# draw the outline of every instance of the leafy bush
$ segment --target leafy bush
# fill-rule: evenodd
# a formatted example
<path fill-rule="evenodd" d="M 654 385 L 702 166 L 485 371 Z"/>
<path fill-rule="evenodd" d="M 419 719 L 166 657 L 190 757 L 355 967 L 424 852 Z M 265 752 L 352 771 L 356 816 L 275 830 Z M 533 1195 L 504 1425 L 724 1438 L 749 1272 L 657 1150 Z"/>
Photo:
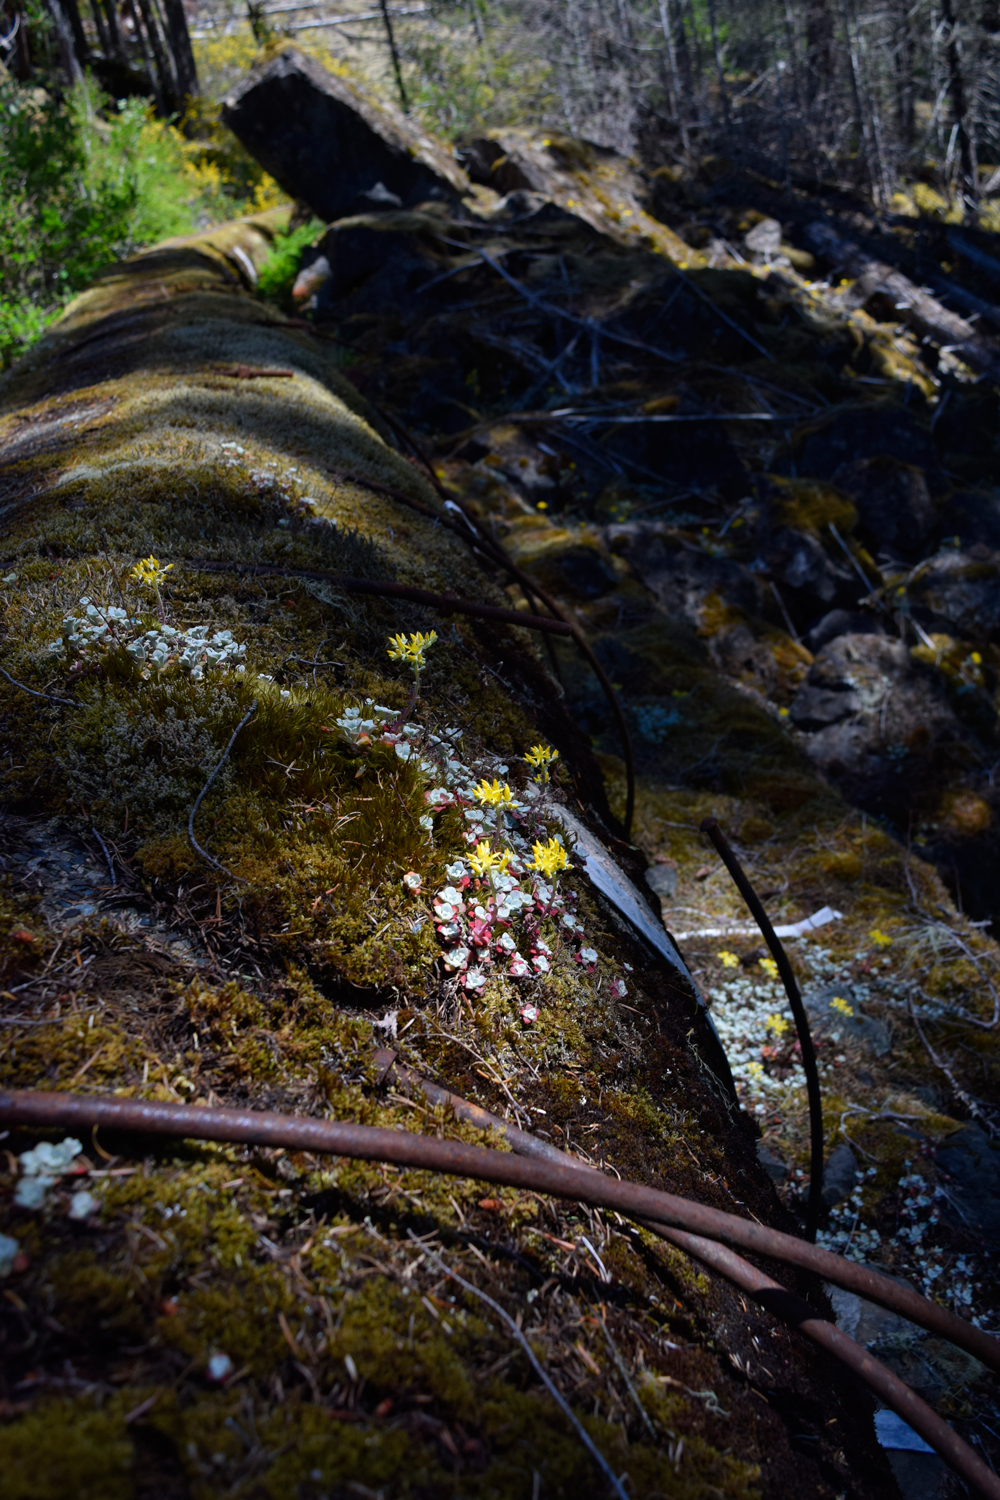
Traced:
<path fill-rule="evenodd" d="M 291 290 L 299 270 L 302 250 L 316 239 L 323 227 L 322 222 L 316 219 L 312 219 L 288 233 L 280 233 L 276 236 L 272 249 L 260 269 L 257 290 L 260 295 L 286 312 L 292 311 Z"/>
<path fill-rule="evenodd" d="M 69 298 L 90 283 L 100 269 L 150 243 L 268 206 L 279 197 L 276 186 L 255 163 L 247 169 L 214 159 L 205 142 L 187 139 L 173 124 L 153 119 L 144 100 L 110 101 L 88 80 L 62 99 L 6 81 L 0 83 L 0 368 L 4 368 L 35 339 Z"/>

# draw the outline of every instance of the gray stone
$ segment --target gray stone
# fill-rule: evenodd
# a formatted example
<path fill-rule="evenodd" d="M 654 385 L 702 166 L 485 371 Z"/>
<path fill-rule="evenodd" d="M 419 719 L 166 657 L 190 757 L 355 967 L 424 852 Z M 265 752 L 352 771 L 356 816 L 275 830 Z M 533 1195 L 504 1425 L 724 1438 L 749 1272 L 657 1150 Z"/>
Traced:
<path fill-rule="evenodd" d="M 805 991 L 803 997 L 813 1031 L 819 1034 L 838 1033 L 841 1042 L 852 1042 L 870 1051 L 876 1056 L 882 1056 L 891 1049 L 891 1038 L 887 1028 L 881 1021 L 863 1014 L 850 985 L 833 984 Z M 833 1001 L 838 999 L 850 1006 L 853 1013 L 847 1016 L 840 1007 L 833 1006 Z"/>
<path fill-rule="evenodd" d="M 409 119 L 349 82 L 327 72 L 319 63 L 290 46 L 244 78 L 224 100 L 222 120 L 291 197 L 304 201 L 320 217 L 328 221 L 348 214 L 365 195 L 377 194 L 384 205 L 389 194 L 408 207 L 433 198 L 456 200 L 468 189 L 468 179 L 455 160 L 432 141 Z"/>
<path fill-rule="evenodd" d="M 678 881 L 678 872 L 676 866 L 664 864 L 656 864 L 645 872 L 645 880 L 650 889 L 662 900 L 670 900 L 676 893 Z"/>
<path fill-rule="evenodd" d="M 765 218 L 744 235 L 744 244 L 755 259 L 768 263 L 778 258 L 781 252 L 782 226 L 776 219 Z"/>
<path fill-rule="evenodd" d="M 757 1160 L 769 1178 L 776 1183 L 784 1181 L 788 1174 L 788 1168 L 786 1163 L 762 1142 L 758 1142 L 756 1149 Z"/>
<path fill-rule="evenodd" d="M 835 1147 L 825 1164 L 823 1178 L 822 1198 L 827 1207 L 832 1207 L 848 1196 L 855 1186 L 858 1175 L 857 1161 L 852 1150 L 845 1141 Z"/>
<path fill-rule="evenodd" d="M 936 524 L 937 514 L 923 471 L 914 465 L 886 455 L 854 459 L 839 466 L 833 476 L 833 482 L 853 500 L 857 508 L 861 538 L 875 550 L 886 546 L 906 556 L 917 555 Z"/>
<path fill-rule="evenodd" d="M 1000 1145 L 991 1141 L 978 1124 L 969 1124 L 948 1138 L 936 1154 L 937 1165 L 948 1175 L 950 1182 L 944 1184 L 948 1193 L 941 1216 L 953 1226 L 968 1229 L 1000 1242 Z"/>

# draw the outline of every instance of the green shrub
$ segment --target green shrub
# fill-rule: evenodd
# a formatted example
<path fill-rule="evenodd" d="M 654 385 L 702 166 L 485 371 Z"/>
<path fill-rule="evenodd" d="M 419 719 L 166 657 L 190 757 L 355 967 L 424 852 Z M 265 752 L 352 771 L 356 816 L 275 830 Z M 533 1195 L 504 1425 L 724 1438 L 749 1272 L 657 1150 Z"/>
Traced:
<path fill-rule="evenodd" d="M 270 253 L 260 269 L 257 291 L 260 295 L 286 312 L 292 311 L 291 290 L 298 273 L 302 250 L 316 239 L 323 227 L 322 222 L 316 219 L 311 220 L 288 233 L 277 235 Z"/>
<path fill-rule="evenodd" d="M 101 268 L 153 242 L 239 215 L 249 207 L 215 168 L 201 160 L 202 151 L 170 123 L 152 119 L 145 100 L 110 101 L 88 80 L 62 99 L 6 81 L 0 82 L 0 367 L 6 367 L 33 340 L 70 297 L 90 283 Z"/>

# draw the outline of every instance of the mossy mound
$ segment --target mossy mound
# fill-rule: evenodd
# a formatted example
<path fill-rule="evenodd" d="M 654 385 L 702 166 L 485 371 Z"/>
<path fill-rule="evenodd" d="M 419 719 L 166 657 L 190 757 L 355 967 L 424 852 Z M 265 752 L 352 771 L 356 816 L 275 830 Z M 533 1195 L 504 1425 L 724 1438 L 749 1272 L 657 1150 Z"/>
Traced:
<path fill-rule="evenodd" d="M 286 1109 L 480 1141 L 484 1136 L 380 1081 L 373 1059 L 373 1022 L 417 1069 L 628 1174 L 773 1222 L 789 1223 L 754 1158 L 754 1133 L 701 1058 L 704 1023 L 695 995 L 649 953 L 572 867 L 560 879 L 573 940 L 550 912 L 532 928 L 534 967 L 525 976 L 484 958 L 482 985 L 464 983 L 435 926 L 434 893 L 468 863 L 467 806 L 433 792 L 436 775 L 505 777 L 528 808 L 528 747 L 544 739 L 561 751 L 549 795 L 577 802 L 618 852 L 595 763 L 527 633 L 339 589 L 342 574 L 511 603 L 442 518 L 440 500 L 343 376 L 336 346 L 269 311 L 247 291 L 274 221 L 250 220 L 119 266 L 76 303 L 2 388 L 4 677 L 0 684 L 6 875 L 0 925 L 6 1012 L 2 1083 Z M 446 1278 L 452 1264 L 512 1311 L 589 1433 L 636 1496 L 878 1495 L 885 1479 L 863 1400 L 838 1370 L 643 1230 L 532 1195 L 365 1163 L 94 1135 L 52 1185 L 33 1190 L 17 1159 L 34 1141 L 12 1133 L 0 1185 L 11 1235 L 0 1392 L 0 1494 L 24 1500 L 85 1496 L 522 1496 L 596 1492 L 593 1463 L 492 1311 Z M 386 649 L 389 636 L 437 629 L 419 683 Z M 471 899 L 488 900 L 486 875 L 467 885 Z"/>

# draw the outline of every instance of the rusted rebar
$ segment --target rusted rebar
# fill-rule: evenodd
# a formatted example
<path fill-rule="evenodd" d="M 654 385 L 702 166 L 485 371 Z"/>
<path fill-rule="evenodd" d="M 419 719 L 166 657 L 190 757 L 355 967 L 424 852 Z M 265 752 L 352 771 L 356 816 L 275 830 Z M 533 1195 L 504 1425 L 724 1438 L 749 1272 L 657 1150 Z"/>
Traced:
<path fill-rule="evenodd" d="M 942 1336 L 1000 1373 L 1000 1341 L 908 1288 L 860 1264 L 765 1225 L 637 1183 L 614 1179 L 596 1171 L 584 1172 L 551 1159 L 521 1160 L 513 1154 L 407 1132 L 295 1115 L 54 1091 L 0 1089 L 0 1127 L 21 1126 L 81 1130 L 93 1127 L 326 1154 L 376 1161 L 521 1188 L 616 1211 L 633 1218 L 679 1228 L 814 1272 L 830 1282 L 872 1300 Z"/>
<path fill-rule="evenodd" d="M 711 1239 L 653 1221 L 643 1221 L 649 1230 L 688 1253 L 755 1298 L 764 1309 L 828 1351 L 870 1387 L 881 1400 L 907 1422 L 965 1481 L 985 1495 L 1000 1500 L 1000 1483 L 979 1457 L 927 1403 L 859 1344 L 807 1303 L 724 1245 Z M 494 1128 L 504 1135 L 514 1153 L 593 1173 L 598 1169 L 416 1074 L 387 1049 L 377 1049 L 375 1056 L 383 1079 L 392 1074 L 409 1088 L 421 1091 L 432 1104 L 449 1107 L 457 1118 L 480 1128 Z"/>
<path fill-rule="evenodd" d="M 762 904 L 715 818 L 709 817 L 702 821 L 700 830 L 710 838 L 758 925 L 776 964 L 789 1000 L 799 1041 L 808 1099 L 811 1143 L 810 1182 L 806 1214 L 806 1233 L 810 1241 L 815 1241 L 822 1204 L 824 1133 L 820 1082 L 815 1051 L 807 1015 L 791 965 Z"/>
<path fill-rule="evenodd" d="M 560 620 L 490 605 L 476 601 L 382 580 L 352 578 L 321 570 L 308 570 L 276 565 L 249 564 L 199 559 L 185 559 L 187 566 L 212 573 L 221 571 L 254 576 L 278 576 L 309 579 L 329 583 L 347 593 L 401 599 L 434 608 L 444 615 L 462 614 L 558 635 L 573 635 L 573 626 Z"/>

